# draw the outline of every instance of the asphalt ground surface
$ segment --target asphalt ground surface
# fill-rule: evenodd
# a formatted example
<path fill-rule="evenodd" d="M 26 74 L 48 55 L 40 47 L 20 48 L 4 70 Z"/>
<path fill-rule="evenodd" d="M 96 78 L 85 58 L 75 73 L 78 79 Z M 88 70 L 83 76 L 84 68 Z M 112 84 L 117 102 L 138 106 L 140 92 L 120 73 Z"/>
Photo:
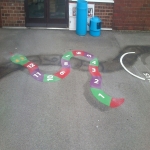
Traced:
<path fill-rule="evenodd" d="M 74 31 L 62 30 L 33 30 L 29 29 L 21 30 L 16 30 L 0 29 L 0 150 L 150 150 L 150 144 L 150 75 L 150 32 L 130 32 L 108 31 L 102 31 L 101 37 L 93 37 L 88 34 L 83 37 L 76 35 Z M 10 61 L 10 52 L 25 55 L 30 60 L 38 64 L 40 69 L 45 73 L 53 74 L 61 69 L 60 60 L 64 53 L 73 50 L 83 50 L 92 54 L 97 57 L 100 63 L 99 70 L 102 76 L 102 89 L 112 97 L 122 97 L 126 101 L 119 107 L 115 108 L 111 108 L 97 101 L 90 92 L 90 80 L 91 76 L 88 70 L 89 61 L 82 57 L 76 57 L 71 59 L 71 73 L 65 78 L 57 82 L 49 83 L 45 83 L 34 80 L 30 75 L 26 69 L 14 64 Z M 135 52 L 135 54 L 129 54 L 124 57 L 123 62 L 127 69 L 133 73 L 145 79 L 144 81 L 133 76 L 124 70 L 120 63 L 120 57 L 127 52 Z"/>

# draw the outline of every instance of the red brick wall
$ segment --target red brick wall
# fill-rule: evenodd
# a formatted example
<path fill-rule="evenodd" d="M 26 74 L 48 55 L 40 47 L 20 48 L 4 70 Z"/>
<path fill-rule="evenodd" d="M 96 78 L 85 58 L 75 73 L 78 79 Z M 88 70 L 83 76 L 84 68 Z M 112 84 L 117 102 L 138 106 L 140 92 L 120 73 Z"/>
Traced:
<path fill-rule="evenodd" d="M 1 16 L 0 14 L 2 21 L 2 26 L 25 26 L 25 15 L 24 4 L 24 0 L 0 0 L 1 8 Z M 112 24 L 113 8 L 113 4 L 109 3 L 95 3 L 95 16 L 97 16 L 101 18 L 102 22 L 102 28 L 112 28 Z"/>
<path fill-rule="evenodd" d="M 100 17 L 102 21 L 102 28 L 112 28 L 112 24 L 113 10 L 113 4 L 111 3 L 95 3 L 95 11 L 94 15 Z"/>
<path fill-rule="evenodd" d="M 18 0 L 0 0 L 1 6 L 1 12 L 2 26 L 25 26 L 25 14 L 24 5 L 24 1 Z"/>
<path fill-rule="evenodd" d="M 150 30 L 150 0 L 115 0 L 114 6 L 113 21 L 113 26 L 112 24 L 113 29 L 118 30 Z"/>

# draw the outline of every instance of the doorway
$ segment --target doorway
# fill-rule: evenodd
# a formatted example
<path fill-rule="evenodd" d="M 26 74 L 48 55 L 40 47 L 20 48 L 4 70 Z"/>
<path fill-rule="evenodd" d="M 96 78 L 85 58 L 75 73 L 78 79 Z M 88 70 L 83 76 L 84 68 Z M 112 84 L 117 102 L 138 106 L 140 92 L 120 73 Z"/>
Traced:
<path fill-rule="evenodd" d="M 26 19 L 26 26 L 29 27 L 60 27 L 67 28 L 68 26 L 68 0 L 25 0 Z"/>

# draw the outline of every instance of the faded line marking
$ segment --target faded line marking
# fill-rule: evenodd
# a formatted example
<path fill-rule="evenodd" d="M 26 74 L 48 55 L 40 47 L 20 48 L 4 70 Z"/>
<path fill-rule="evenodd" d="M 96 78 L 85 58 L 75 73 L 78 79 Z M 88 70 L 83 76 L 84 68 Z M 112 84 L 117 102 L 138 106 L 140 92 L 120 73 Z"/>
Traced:
<path fill-rule="evenodd" d="M 128 54 L 134 54 L 136 52 L 129 52 L 124 54 L 123 54 L 120 59 L 120 62 L 122 66 L 128 73 L 137 78 L 143 80 L 145 80 L 145 78 L 143 78 L 134 74 L 127 69 L 124 65 L 123 62 L 123 58 Z"/>

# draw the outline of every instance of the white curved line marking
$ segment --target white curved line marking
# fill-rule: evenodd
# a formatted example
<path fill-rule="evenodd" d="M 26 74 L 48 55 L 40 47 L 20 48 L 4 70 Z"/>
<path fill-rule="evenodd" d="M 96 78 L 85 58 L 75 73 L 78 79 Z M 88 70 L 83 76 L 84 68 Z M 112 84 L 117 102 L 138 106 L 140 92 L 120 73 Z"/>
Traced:
<path fill-rule="evenodd" d="M 128 73 L 137 78 L 143 80 L 145 80 L 145 78 L 143 78 L 134 74 L 128 70 L 127 69 L 124 65 L 122 61 L 125 55 L 130 54 L 134 54 L 136 52 L 130 52 L 123 54 L 120 59 L 120 62 L 122 66 Z"/>

